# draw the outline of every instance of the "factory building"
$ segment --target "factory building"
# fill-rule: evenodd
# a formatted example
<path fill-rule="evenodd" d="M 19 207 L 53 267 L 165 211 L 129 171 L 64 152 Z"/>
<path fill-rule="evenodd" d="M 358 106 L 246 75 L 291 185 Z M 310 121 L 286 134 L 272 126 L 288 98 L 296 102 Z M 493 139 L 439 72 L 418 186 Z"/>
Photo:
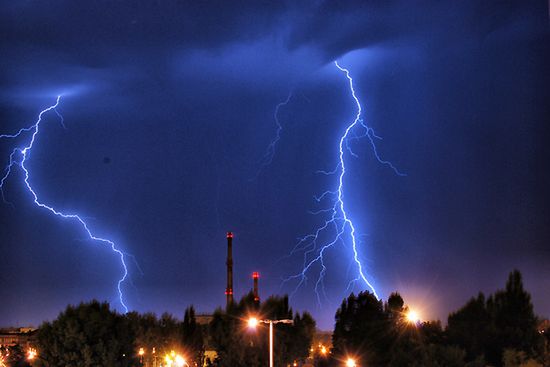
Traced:
<path fill-rule="evenodd" d="M 28 327 L 19 327 L 17 328 L 6 328 L 0 329 L 0 346 L 6 346 L 10 347 L 12 346 L 19 345 L 25 349 L 34 343 L 36 333 L 37 329 Z"/>

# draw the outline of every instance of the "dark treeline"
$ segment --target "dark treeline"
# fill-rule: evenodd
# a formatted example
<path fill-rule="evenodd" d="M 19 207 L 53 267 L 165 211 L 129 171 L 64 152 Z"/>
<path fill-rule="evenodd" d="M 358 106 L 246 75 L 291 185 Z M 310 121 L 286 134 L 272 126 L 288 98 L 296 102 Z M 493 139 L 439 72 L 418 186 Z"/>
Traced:
<path fill-rule="evenodd" d="M 487 366 L 504 367 L 537 367 L 550 366 L 549 339 L 549 331 L 537 330 L 538 320 L 534 313 L 530 295 L 524 290 L 520 271 L 513 271 L 509 276 L 505 289 L 487 297 L 481 293 L 469 301 L 459 310 L 449 315 L 447 327 L 443 328 L 439 321 L 415 323 L 407 320 L 407 309 L 401 296 L 395 293 L 390 296 L 387 302 L 377 300 L 371 293 L 363 292 L 357 295 L 351 294 L 336 312 L 332 355 L 324 360 L 319 361 L 318 365 L 342 366 L 344 361 L 350 356 L 358 361 L 358 366 L 479 367 Z"/>
<path fill-rule="evenodd" d="M 188 366 L 245 367 L 268 366 L 268 326 L 262 322 L 254 329 L 246 327 L 250 316 L 263 320 L 292 320 L 292 324 L 275 324 L 275 367 L 311 365 L 318 367 L 345 366 L 348 358 L 354 358 L 357 366 L 402 367 L 535 367 L 550 366 L 550 331 L 547 323 L 544 330 L 534 313 L 530 295 L 523 287 L 521 275 L 518 271 L 512 271 L 504 289 L 487 296 L 481 294 L 469 300 L 463 307 L 449 315 L 446 328 L 438 321 L 412 322 L 407 316 L 409 310 L 401 296 L 393 292 L 385 303 L 368 292 L 352 294 L 344 300 L 336 313 L 330 353 L 318 353 L 317 346 L 312 347 L 315 331 L 315 320 L 307 313 L 293 313 L 287 297 L 272 296 L 260 304 L 251 292 L 224 310 L 217 309 L 207 322 L 198 323 L 194 308 L 189 306 L 178 319 L 166 313 L 158 317 L 152 313 L 140 314 L 133 312 L 122 315 L 110 309 L 108 304 L 96 301 L 68 307 L 54 321 L 44 323 L 38 330 L 36 344 L 38 354 L 31 366 L 57 367 L 136 366 L 156 367 L 165 366 L 164 358 L 173 352 L 185 357 Z M 9 366 L 30 366 L 22 349 L 11 346 L 9 358 L 3 362 Z M 206 351 L 215 351 L 217 356 L 207 355 Z"/>
<path fill-rule="evenodd" d="M 166 313 L 157 318 L 154 314 L 148 313 L 141 315 L 135 312 L 121 315 L 110 309 L 108 304 L 92 301 L 75 306 L 70 306 L 52 322 L 46 322 L 40 327 L 37 336 L 38 357 L 32 366 L 132 366 L 160 364 L 165 356 L 176 350 L 186 357 L 188 361 L 201 361 L 204 354 L 203 329 L 196 323 L 194 307 L 190 307 L 184 311 L 183 322 Z M 138 354 L 141 348 L 144 355 Z"/>
<path fill-rule="evenodd" d="M 294 314 L 288 303 L 288 297 L 273 296 L 261 303 L 254 300 L 252 292 L 225 310 L 219 309 L 215 311 L 210 322 L 202 325 L 197 322 L 194 307 L 190 307 L 185 310 L 182 321 L 167 313 L 158 317 L 152 313 L 140 314 L 133 312 L 122 315 L 110 309 L 108 303 L 93 301 L 75 306 L 70 306 L 53 321 L 44 323 L 39 329 L 36 340 L 38 355 L 31 366 L 57 367 L 138 366 L 158 367 L 169 365 L 164 361 L 167 355 L 175 361 L 177 356 L 182 356 L 189 366 L 256 367 L 268 365 L 268 327 L 261 323 L 254 330 L 247 327 L 249 318 L 268 319 L 291 319 L 293 324 L 278 324 L 274 326 L 276 335 L 275 346 L 277 351 L 275 362 L 279 367 L 297 361 L 306 361 L 315 331 L 315 321 L 307 312 Z M 204 355 L 206 348 L 217 351 L 218 357 L 212 360 Z M 21 353 L 18 363 L 22 366 L 28 366 Z"/>

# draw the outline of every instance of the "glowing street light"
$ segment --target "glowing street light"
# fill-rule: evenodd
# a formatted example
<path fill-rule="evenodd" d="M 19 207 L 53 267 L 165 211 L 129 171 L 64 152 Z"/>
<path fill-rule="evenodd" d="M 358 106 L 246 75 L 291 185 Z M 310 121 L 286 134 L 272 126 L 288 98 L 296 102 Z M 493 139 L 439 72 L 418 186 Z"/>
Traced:
<path fill-rule="evenodd" d="M 7 367 L 6 361 L 5 358 L 9 357 L 9 350 L 6 346 L 4 353 L 4 348 L 0 348 L 0 367 Z"/>
<path fill-rule="evenodd" d="M 173 366 L 178 367 L 182 367 L 186 366 L 189 367 L 189 365 L 184 357 L 178 354 L 177 355 L 175 351 L 171 351 L 170 354 L 166 354 L 164 360 L 166 364 L 167 367 L 171 367 Z"/>
<path fill-rule="evenodd" d="M 348 358 L 346 362 L 346 367 L 356 367 L 356 363 L 354 359 L 352 358 Z"/>
<path fill-rule="evenodd" d="M 251 328 L 255 329 L 258 325 L 259 322 L 257 318 L 253 317 L 252 317 L 248 319 L 248 327 Z"/>
<path fill-rule="evenodd" d="M 27 352 L 27 360 L 31 361 L 33 360 L 37 357 L 37 353 L 36 349 L 33 348 L 29 348 Z"/>
<path fill-rule="evenodd" d="M 264 323 L 269 324 L 269 366 L 272 367 L 274 366 L 273 361 L 273 324 L 283 323 L 286 324 L 292 324 L 293 320 L 288 319 L 272 320 L 267 319 L 265 320 L 259 320 L 254 317 L 248 318 L 248 327 L 255 329 L 259 323 Z"/>
<path fill-rule="evenodd" d="M 140 364 L 143 364 L 143 357 L 145 353 L 145 351 L 143 347 L 140 347 L 138 353 L 138 354 L 140 358 Z"/>
<path fill-rule="evenodd" d="M 178 355 L 175 358 L 175 363 L 177 367 L 189 366 L 186 361 L 182 356 Z"/>

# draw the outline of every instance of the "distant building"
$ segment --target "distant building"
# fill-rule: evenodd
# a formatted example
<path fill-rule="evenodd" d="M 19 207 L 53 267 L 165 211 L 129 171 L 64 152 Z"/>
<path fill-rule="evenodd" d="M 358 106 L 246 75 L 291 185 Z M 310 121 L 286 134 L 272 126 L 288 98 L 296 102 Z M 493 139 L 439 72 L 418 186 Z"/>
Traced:
<path fill-rule="evenodd" d="M 0 329 L 0 346 L 13 346 L 18 345 L 25 349 L 29 347 L 34 344 L 37 330 L 36 328 L 26 327 L 21 327 L 17 328 L 6 328 Z"/>
<path fill-rule="evenodd" d="M 323 331 L 318 329 L 317 328 L 313 338 L 312 345 L 323 346 L 329 350 L 332 348 L 332 331 Z"/>
<path fill-rule="evenodd" d="M 213 318 L 213 314 L 201 313 L 203 314 L 196 314 L 195 317 L 196 323 L 202 325 L 207 325 L 211 322 Z"/>
<path fill-rule="evenodd" d="M 209 337 L 209 332 L 208 327 L 213 318 L 213 314 L 209 313 L 200 313 L 195 315 L 196 323 L 202 326 L 205 333 L 204 334 L 205 337 L 204 342 L 205 351 L 204 354 L 204 360 L 203 367 L 209 366 L 208 360 L 212 363 L 217 359 L 217 353 L 211 345 L 211 341 Z"/>
<path fill-rule="evenodd" d="M 324 365 L 327 361 L 330 356 L 331 351 L 332 347 L 332 332 L 328 331 L 323 331 L 316 329 L 312 342 L 308 359 L 306 364 L 302 365 L 302 367 L 312 366 L 320 363 Z"/>

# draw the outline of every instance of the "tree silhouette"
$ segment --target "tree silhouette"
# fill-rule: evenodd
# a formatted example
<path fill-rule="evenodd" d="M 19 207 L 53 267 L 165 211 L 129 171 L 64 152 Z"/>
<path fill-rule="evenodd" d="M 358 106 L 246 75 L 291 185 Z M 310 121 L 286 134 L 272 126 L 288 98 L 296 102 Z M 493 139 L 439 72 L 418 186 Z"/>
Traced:
<path fill-rule="evenodd" d="M 202 326 L 196 323 L 195 312 L 193 305 L 185 310 L 183 322 L 181 326 L 182 330 L 182 341 L 187 355 L 190 360 L 195 361 L 198 365 L 202 365 L 204 361 L 204 338 Z"/>
<path fill-rule="evenodd" d="M 341 307 L 337 310 L 335 318 L 336 322 L 332 340 L 333 340 L 333 354 L 336 359 L 345 359 L 348 355 L 357 356 L 362 356 L 363 363 L 369 365 L 381 365 L 387 362 L 389 345 L 388 344 L 391 332 L 389 312 L 386 312 L 382 301 L 377 300 L 375 296 L 369 292 L 360 292 L 356 297 L 353 293 L 343 301 Z"/>
<path fill-rule="evenodd" d="M 504 351 L 509 349 L 524 353 L 527 358 L 543 354 L 544 342 L 537 330 L 537 319 L 534 312 L 530 294 L 524 290 L 521 273 L 516 269 L 510 273 L 504 290 L 498 291 L 486 299 L 481 292 L 477 298 L 473 298 L 463 307 L 449 316 L 448 322 L 447 333 L 450 343 L 460 346 L 467 351 L 467 359 L 471 360 L 476 357 L 483 357 L 493 366 L 503 366 Z"/>
<path fill-rule="evenodd" d="M 40 328 L 37 335 L 39 351 L 39 359 L 37 365 L 52 367 L 64 366 L 69 367 L 116 366 L 126 367 L 136 362 L 135 357 L 135 337 L 131 332 L 127 318 L 109 309 L 109 305 L 94 300 L 88 303 L 82 303 L 76 307 L 70 306 L 53 321 L 44 323 Z"/>

